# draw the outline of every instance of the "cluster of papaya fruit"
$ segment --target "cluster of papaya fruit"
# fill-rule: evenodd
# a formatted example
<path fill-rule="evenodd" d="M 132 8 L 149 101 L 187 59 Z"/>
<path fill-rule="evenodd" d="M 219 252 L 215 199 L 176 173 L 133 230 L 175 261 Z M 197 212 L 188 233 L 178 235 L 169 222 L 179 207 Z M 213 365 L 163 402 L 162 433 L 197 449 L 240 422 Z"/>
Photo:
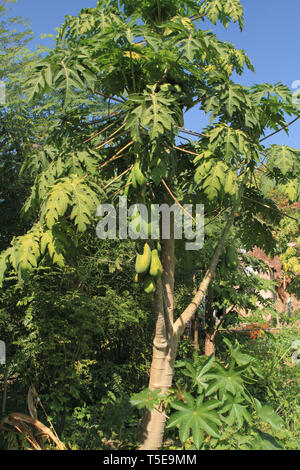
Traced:
<path fill-rule="evenodd" d="M 239 263 L 238 254 L 237 249 L 232 245 L 227 245 L 224 256 L 222 256 L 220 264 L 220 272 L 223 277 L 226 277 L 228 270 L 233 270 L 237 268 Z"/>
<path fill-rule="evenodd" d="M 135 282 L 142 282 L 143 284 L 144 291 L 149 294 L 155 292 L 156 288 L 156 280 L 161 276 L 163 272 L 163 268 L 159 256 L 158 249 L 151 249 L 148 243 L 145 243 L 144 246 L 143 254 L 137 254 L 135 266 L 136 273 L 135 278 Z"/>

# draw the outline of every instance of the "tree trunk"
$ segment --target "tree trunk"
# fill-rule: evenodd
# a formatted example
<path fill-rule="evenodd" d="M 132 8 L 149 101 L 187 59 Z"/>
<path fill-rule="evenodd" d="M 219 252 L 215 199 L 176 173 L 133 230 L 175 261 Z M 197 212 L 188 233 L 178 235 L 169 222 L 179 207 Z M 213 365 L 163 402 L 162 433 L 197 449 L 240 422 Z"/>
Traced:
<path fill-rule="evenodd" d="M 206 298 L 205 322 L 206 327 L 205 329 L 204 352 L 205 355 L 208 356 L 215 353 L 215 344 L 214 342 L 216 333 L 215 326 L 215 320 L 213 315 L 214 311 L 213 302 L 215 300 L 213 297 L 213 291 L 212 293 L 209 288 Z"/>
<path fill-rule="evenodd" d="M 6 362 L 5 367 L 4 378 L 3 393 L 2 404 L 2 408 L 1 413 L 2 411 L 2 416 L 4 416 L 6 412 L 7 395 L 8 381 L 9 368 L 9 364 L 10 363 Z"/>
<path fill-rule="evenodd" d="M 154 390 L 160 389 L 162 393 L 166 393 L 172 384 L 177 347 L 178 342 L 173 333 L 174 288 L 175 260 L 175 245 L 173 225 L 171 220 L 171 235 L 170 240 L 162 240 L 162 263 L 164 268 L 164 272 L 161 279 L 157 282 L 156 301 L 156 308 L 157 318 L 155 336 L 153 344 L 153 358 L 150 372 L 149 389 Z M 141 450 L 155 450 L 160 449 L 162 444 L 166 419 L 163 408 L 161 410 L 145 411 L 141 425 L 139 439 L 142 443 L 139 448 Z"/>
<path fill-rule="evenodd" d="M 197 351 L 201 350 L 200 349 L 199 342 L 199 321 L 197 313 L 194 322 L 194 342 L 193 340 L 194 345 L 194 349 Z"/>
<path fill-rule="evenodd" d="M 208 332 L 206 332 L 205 337 L 205 349 L 204 353 L 206 356 L 210 356 L 211 354 L 215 354 L 215 345 L 214 341 L 215 337 L 215 333 L 211 334 Z"/>
<path fill-rule="evenodd" d="M 198 312 L 196 312 L 196 313 L 193 320 L 193 340 L 194 348 L 197 352 L 198 351 L 200 350 L 199 343 L 199 321 Z M 193 294 L 194 296 L 197 292 L 197 277 L 195 274 L 193 277 L 194 288 L 193 290 Z"/>

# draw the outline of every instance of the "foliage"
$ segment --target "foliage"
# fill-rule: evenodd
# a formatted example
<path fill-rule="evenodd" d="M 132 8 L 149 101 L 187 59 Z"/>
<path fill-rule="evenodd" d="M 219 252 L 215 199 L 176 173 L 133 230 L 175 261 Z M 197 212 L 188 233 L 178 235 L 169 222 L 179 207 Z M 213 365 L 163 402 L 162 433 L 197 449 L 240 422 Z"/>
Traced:
<path fill-rule="evenodd" d="M 76 266 L 62 269 L 58 268 L 54 270 L 40 269 L 38 273 L 25 280 L 21 286 L 12 278 L 9 287 L 1 295 L 1 306 L 0 325 L 1 337 L 6 343 L 11 377 L 18 377 L 11 383 L 15 393 L 22 394 L 16 407 L 24 413 L 23 401 L 30 386 L 34 385 L 59 433 L 73 441 L 75 436 L 78 443 L 86 445 L 88 427 L 84 426 L 85 431 L 84 443 L 75 429 L 80 416 L 79 409 L 90 411 L 89 422 L 97 423 L 97 428 L 109 439 L 121 417 L 120 410 L 111 417 L 117 403 L 101 404 L 107 395 L 114 393 L 117 401 L 143 384 L 146 378 L 151 349 L 151 332 L 154 320 L 148 298 L 139 287 L 132 283 L 134 271 L 130 261 L 134 255 L 134 248 L 131 242 L 123 245 L 123 250 L 117 242 L 105 242 L 99 247 L 91 234 L 89 241 L 85 238 L 85 247 Z M 101 441 L 98 433 L 92 438 L 95 445 L 100 447 Z M 133 330 L 139 333 L 140 341 L 132 334 Z M 15 411 L 13 403 L 9 403 L 9 410 Z M 69 436 L 74 430 L 74 438 Z"/>
<path fill-rule="evenodd" d="M 101 201 L 110 199 L 126 189 L 130 197 L 141 199 L 145 203 L 155 202 L 154 190 L 158 201 L 166 190 L 162 186 L 162 179 L 167 180 L 183 203 L 186 198 L 201 197 L 209 209 L 217 203 L 227 209 L 232 206 L 242 179 L 238 177 L 247 167 L 251 172 L 266 157 L 270 163 L 264 179 L 269 182 L 275 179 L 292 199 L 297 197 L 298 151 L 287 147 L 271 147 L 267 149 L 258 141 L 268 128 L 277 129 L 285 125 L 284 116 L 296 113 L 292 104 L 290 91 L 282 84 L 265 84 L 247 88 L 232 82 L 231 76 L 234 71 L 240 74 L 245 67 L 253 68 L 245 54 L 228 43 L 219 41 L 213 33 L 199 29 L 196 22 L 207 17 L 214 25 L 218 20 L 226 27 L 231 20 L 243 27 L 243 12 L 239 1 L 216 0 L 208 2 L 154 2 L 146 0 L 139 7 L 131 2 L 99 2 L 96 8 L 83 9 L 78 17 L 68 17 L 58 33 L 55 48 L 31 68 L 26 87 L 28 101 L 46 100 L 48 112 L 53 105 L 57 121 L 49 127 L 42 147 L 27 156 L 22 170 L 25 175 L 29 171 L 36 178 L 23 210 L 33 221 L 40 224 L 42 233 L 55 242 L 45 243 L 31 230 L 16 241 L 26 268 L 34 268 L 42 261 L 41 250 L 35 244 L 42 246 L 49 259 L 62 265 L 67 238 L 76 248 L 76 237 L 69 237 L 70 231 L 85 232 L 94 221 L 95 206 Z M 243 245 L 247 250 L 255 244 L 272 251 L 271 232 L 267 223 L 247 208 L 240 214 L 238 228 Z M 197 142 L 174 149 L 175 138 L 183 129 L 183 112 L 191 107 L 198 102 L 212 120 Z M 12 254 L 14 243 L 1 257 L 1 280 L 13 268 L 22 276 L 23 267 Z M 131 175 L 124 186 L 124 178 L 138 158 L 148 186 L 136 188 Z M 94 108 L 100 95 L 107 103 L 109 113 L 105 116 L 98 111 L 99 132 L 89 134 L 89 123 L 96 115 Z M 182 155 L 187 150 L 197 155 L 193 165 L 187 160 L 183 166 Z M 262 194 L 256 191 L 254 200 L 262 201 Z M 248 191 L 254 191 L 254 180 L 248 183 Z M 62 115 L 57 110 L 57 104 L 64 104 Z M 78 131 L 85 124 L 85 139 Z M 116 102 L 116 112 L 112 112 L 110 102 Z M 271 119 L 265 119 L 271 108 Z M 249 233 L 249 224 L 256 229 Z M 191 187 L 184 189 L 187 180 Z M 291 193 L 292 184 L 296 191 Z M 255 232 L 255 241 L 251 236 Z"/>
<path fill-rule="evenodd" d="M 193 356 L 193 360 L 185 359 L 175 363 L 180 372 L 177 376 L 176 388 L 171 389 L 168 396 L 150 393 L 147 389 L 136 395 L 132 402 L 134 406 L 142 405 L 153 408 L 163 402 L 170 411 L 167 429 L 177 429 L 181 444 L 187 449 L 224 449 L 224 440 L 228 441 L 226 449 L 233 436 L 229 434 L 234 432 L 234 438 L 231 445 L 250 450 L 261 448 L 267 449 L 280 449 L 281 445 L 271 435 L 264 432 L 266 426 L 273 430 L 277 435 L 283 430 L 283 419 L 267 404 L 262 403 L 254 395 L 253 388 L 257 378 L 262 379 L 262 372 L 258 359 L 247 353 L 243 353 L 237 341 L 235 345 L 225 339 L 228 350 L 228 357 L 229 361 L 224 364 L 213 355 L 208 358 L 201 357 L 195 352 Z"/>

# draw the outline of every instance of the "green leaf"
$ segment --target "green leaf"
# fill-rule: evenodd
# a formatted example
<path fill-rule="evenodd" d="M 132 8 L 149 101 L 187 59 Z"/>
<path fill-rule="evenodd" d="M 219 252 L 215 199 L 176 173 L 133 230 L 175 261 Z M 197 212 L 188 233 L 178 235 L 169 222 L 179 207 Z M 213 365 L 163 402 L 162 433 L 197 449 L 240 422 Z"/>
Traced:
<path fill-rule="evenodd" d="M 251 445 L 251 449 L 254 450 L 283 450 L 282 446 L 280 445 L 274 437 L 267 433 L 262 433 L 264 432 L 259 431 L 259 433 L 256 437 L 252 442 Z"/>
<path fill-rule="evenodd" d="M 278 145 L 273 145 L 267 150 L 268 161 L 267 165 L 270 170 L 278 169 L 284 175 L 291 171 L 298 171 L 300 174 L 300 151 L 292 148 L 285 145 L 280 146 Z"/>
<path fill-rule="evenodd" d="M 240 392 L 243 392 L 245 385 L 245 381 L 246 377 L 242 374 L 248 369 L 248 364 L 240 367 L 236 367 L 234 361 L 232 361 L 227 369 L 221 364 L 216 364 L 216 370 L 211 373 L 213 379 L 206 391 L 206 395 L 209 396 L 218 391 L 222 397 L 225 392 L 230 392 L 234 395 Z"/>
<path fill-rule="evenodd" d="M 0 254 L 0 286 L 2 289 L 3 285 L 3 282 L 9 265 L 10 249 L 7 249 Z"/>
<path fill-rule="evenodd" d="M 71 210 L 70 215 L 70 219 L 73 221 L 79 232 L 83 232 L 86 231 L 87 227 L 95 217 L 96 209 L 99 204 L 98 196 L 95 190 L 90 185 L 86 184 L 84 178 L 81 178 L 75 175 L 71 175 L 70 177 L 63 178 L 56 183 L 49 191 L 46 199 L 41 208 L 42 220 L 45 220 L 48 228 L 51 229 L 56 223 L 56 222 L 66 214 L 67 210 Z"/>
<path fill-rule="evenodd" d="M 227 392 L 224 397 L 224 405 L 220 411 L 222 413 L 230 412 L 226 417 L 223 417 L 223 419 L 229 426 L 233 426 L 233 424 L 237 423 L 237 429 L 240 429 L 243 425 L 245 421 L 251 424 L 252 422 L 251 416 L 247 409 L 244 398 L 240 394 L 234 395 L 229 392 Z"/>
<path fill-rule="evenodd" d="M 256 411 L 258 416 L 262 421 L 266 422 L 271 425 L 271 426 L 274 430 L 279 431 L 283 429 L 284 423 L 283 419 L 277 414 L 274 411 L 269 405 L 263 406 L 256 399 Z"/>
<path fill-rule="evenodd" d="M 163 396 L 160 389 L 151 391 L 150 389 L 146 388 L 140 392 L 132 395 L 131 399 L 130 400 L 131 405 L 139 409 L 147 408 L 150 411 L 154 409 L 160 402 L 163 397 Z"/>
<path fill-rule="evenodd" d="M 192 435 L 194 444 L 197 450 L 199 450 L 201 447 L 204 440 L 204 435 L 197 422 L 195 421 L 192 426 Z"/>
<path fill-rule="evenodd" d="M 161 91 L 157 92 L 152 87 L 148 87 L 144 92 L 143 95 L 130 95 L 125 107 L 129 108 L 126 115 L 126 129 L 130 129 L 132 138 L 141 143 L 140 130 L 139 126 L 141 126 L 147 130 L 151 141 L 153 141 L 163 134 L 170 132 L 176 132 L 179 122 L 179 117 L 181 113 L 180 109 L 177 104 L 175 98 L 171 96 L 168 92 Z"/>
<path fill-rule="evenodd" d="M 219 436 L 217 425 L 221 425 L 222 423 L 217 413 L 212 410 L 220 405 L 220 402 L 213 400 L 209 400 L 203 401 L 203 396 L 199 396 L 197 400 L 189 394 L 185 392 L 184 395 L 186 403 L 177 401 L 171 403 L 171 407 L 178 411 L 170 417 L 167 427 L 168 429 L 179 425 L 179 435 L 182 442 L 186 441 L 190 436 L 190 432 L 192 432 L 195 445 L 199 448 L 203 439 L 203 430 L 209 435 L 218 438 Z"/>

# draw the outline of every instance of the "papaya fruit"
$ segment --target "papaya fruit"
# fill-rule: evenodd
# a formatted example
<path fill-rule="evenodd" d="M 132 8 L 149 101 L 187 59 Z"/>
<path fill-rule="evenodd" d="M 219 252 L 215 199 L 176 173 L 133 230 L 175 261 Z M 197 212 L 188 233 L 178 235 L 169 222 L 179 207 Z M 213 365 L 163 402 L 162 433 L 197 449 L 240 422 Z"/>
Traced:
<path fill-rule="evenodd" d="M 162 265 L 158 254 L 158 250 L 154 249 L 153 251 L 152 249 L 152 254 L 150 268 L 149 273 L 151 277 L 157 278 L 161 277 L 161 276 L 163 272 L 163 267 Z"/>
<path fill-rule="evenodd" d="M 147 275 L 145 279 L 143 284 L 144 290 L 147 294 L 150 294 L 155 292 L 156 290 L 156 283 L 154 279 L 149 275 Z"/>
<path fill-rule="evenodd" d="M 147 180 L 143 173 L 142 172 L 140 166 L 140 162 L 137 160 L 134 165 L 133 170 L 135 178 L 136 183 L 140 186 L 144 186 Z"/>
<path fill-rule="evenodd" d="M 148 222 L 148 219 L 143 218 L 143 217 L 137 210 L 132 216 L 130 221 L 135 223 L 130 227 L 135 231 L 140 234 L 140 238 L 145 239 L 151 237 L 151 222 L 152 221 Z"/>
<path fill-rule="evenodd" d="M 135 174 L 134 168 L 133 168 L 130 174 L 130 177 L 133 188 L 135 189 L 137 188 L 137 184 Z"/>
<path fill-rule="evenodd" d="M 150 267 L 151 261 L 152 256 L 151 249 L 148 243 L 145 243 L 143 253 L 142 255 L 140 254 L 137 255 L 136 260 L 135 269 L 137 274 L 143 274 L 147 273 Z"/>
<path fill-rule="evenodd" d="M 151 220 L 150 222 L 146 222 L 145 220 L 141 218 L 141 229 L 139 230 L 143 230 L 144 234 L 148 237 L 152 236 L 151 235 Z M 146 238 L 145 236 L 144 238 Z"/>

